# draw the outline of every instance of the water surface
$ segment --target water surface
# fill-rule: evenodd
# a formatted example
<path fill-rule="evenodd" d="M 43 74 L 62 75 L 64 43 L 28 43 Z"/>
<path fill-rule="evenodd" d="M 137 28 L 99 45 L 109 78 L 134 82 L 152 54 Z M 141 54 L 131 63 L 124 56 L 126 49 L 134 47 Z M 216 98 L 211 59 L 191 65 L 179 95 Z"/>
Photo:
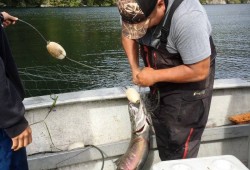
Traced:
<path fill-rule="evenodd" d="M 36 27 L 44 36 L 48 40 L 60 43 L 66 50 L 67 56 L 81 63 L 93 66 L 96 70 L 91 69 L 72 62 L 68 60 L 58 60 L 51 57 L 46 50 L 46 44 L 40 36 L 33 29 L 22 23 L 18 22 L 15 26 L 7 28 L 8 35 L 19 70 L 22 79 L 25 86 L 27 96 L 45 95 L 49 94 L 110 87 L 131 85 L 131 75 L 128 63 L 120 42 L 120 28 L 119 15 L 116 7 L 94 7 L 88 8 L 40 8 L 12 9 L 4 10 L 28 22 Z M 250 80 L 250 18 L 250 4 L 238 4 L 236 5 L 208 5 L 204 6 L 207 12 L 213 28 L 213 37 L 218 50 L 216 78 L 240 78 Z"/>

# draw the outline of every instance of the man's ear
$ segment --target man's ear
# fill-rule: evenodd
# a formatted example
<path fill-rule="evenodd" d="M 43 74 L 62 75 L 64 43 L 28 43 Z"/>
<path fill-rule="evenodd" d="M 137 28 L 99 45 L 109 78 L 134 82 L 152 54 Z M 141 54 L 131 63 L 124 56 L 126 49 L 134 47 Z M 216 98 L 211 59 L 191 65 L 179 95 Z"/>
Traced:
<path fill-rule="evenodd" d="M 166 9 L 165 4 L 165 0 L 159 0 L 157 1 L 157 5 L 160 9 L 161 7 L 165 12 L 165 7 Z"/>
<path fill-rule="evenodd" d="M 157 4 L 161 5 L 164 4 L 165 6 L 165 0 L 158 0 L 157 3 Z"/>

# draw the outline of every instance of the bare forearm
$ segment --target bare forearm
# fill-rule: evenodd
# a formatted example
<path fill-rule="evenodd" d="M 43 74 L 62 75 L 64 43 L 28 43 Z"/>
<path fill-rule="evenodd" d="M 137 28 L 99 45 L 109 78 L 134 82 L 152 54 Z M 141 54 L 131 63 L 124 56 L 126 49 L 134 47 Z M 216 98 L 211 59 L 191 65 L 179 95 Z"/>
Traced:
<path fill-rule="evenodd" d="M 206 78 L 207 74 L 202 72 L 197 73 L 189 67 L 185 65 L 181 65 L 173 68 L 168 69 L 156 70 L 155 71 L 154 75 L 156 83 L 157 82 L 167 82 L 180 83 L 195 82 L 200 81 Z"/>
<path fill-rule="evenodd" d="M 209 73 L 210 63 L 210 57 L 207 58 L 199 62 L 192 65 L 182 65 L 171 68 L 156 70 L 152 68 L 147 67 L 140 71 L 140 73 L 136 76 L 138 80 L 138 84 L 142 86 L 150 86 L 156 83 L 161 82 L 183 83 L 191 82 L 195 82 L 203 80 L 207 77 Z"/>
<path fill-rule="evenodd" d="M 123 36 L 122 37 L 122 44 L 128 59 L 132 72 L 139 69 L 139 64 L 138 49 L 138 45 L 136 41 L 134 40 L 129 39 Z"/>

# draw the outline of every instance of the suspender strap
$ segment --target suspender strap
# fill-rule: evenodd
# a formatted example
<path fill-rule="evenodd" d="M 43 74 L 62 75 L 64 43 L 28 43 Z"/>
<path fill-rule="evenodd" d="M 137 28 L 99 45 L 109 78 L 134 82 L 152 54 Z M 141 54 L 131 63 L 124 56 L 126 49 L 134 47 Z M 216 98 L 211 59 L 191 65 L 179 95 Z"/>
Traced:
<path fill-rule="evenodd" d="M 170 29 L 172 18 L 175 11 L 178 7 L 183 1 L 184 0 L 174 0 L 174 1 L 170 9 L 167 19 L 165 23 L 162 27 L 161 32 L 161 38 L 160 36 L 161 43 L 165 44 L 164 46 L 166 45 L 167 41 L 167 37 L 168 37 Z M 166 6 L 168 5 L 166 4 L 165 4 Z"/>

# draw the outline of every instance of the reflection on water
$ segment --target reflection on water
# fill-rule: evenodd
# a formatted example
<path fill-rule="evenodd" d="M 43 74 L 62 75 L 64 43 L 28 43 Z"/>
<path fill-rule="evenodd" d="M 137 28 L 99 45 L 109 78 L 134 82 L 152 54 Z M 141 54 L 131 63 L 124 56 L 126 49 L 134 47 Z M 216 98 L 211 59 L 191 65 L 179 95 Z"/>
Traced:
<path fill-rule="evenodd" d="M 217 65 L 216 78 L 233 78 L 238 77 L 244 79 L 250 79 L 250 65 L 249 67 L 250 61 L 250 4 L 237 4 L 231 5 L 206 6 L 207 11 L 213 27 L 213 32 L 215 41 L 218 51 Z"/>
<path fill-rule="evenodd" d="M 101 7 L 99 8 L 47 8 L 11 9 L 5 10 L 36 27 L 43 35 L 46 39 L 60 43 L 66 50 L 67 56 L 77 61 L 97 68 L 99 70 L 95 70 L 81 66 L 67 60 L 57 60 L 49 56 L 46 48 L 46 44 L 41 38 L 33 29 L 22 23 L 18 22 L 15 26 L 7 28 L 8 35 L 19 70 L 21 76 L 25 86 L 27 96 L 32 96 L 66 92 L 107 87 L 122 86 L 131 85 L 131 78 L 130 69 L 122 48 L 120 41 L 120 28 L 119 15 L 116 7 Z M 212 24 L 214 40 L 218 50 L 216 78 L 233 78 L 237 77 L 245 79 L 250 79 L 249 71 L 250 55 L 250 33 L 250 4 L 245 5 L 211 5 L 205 6 Z"/>

